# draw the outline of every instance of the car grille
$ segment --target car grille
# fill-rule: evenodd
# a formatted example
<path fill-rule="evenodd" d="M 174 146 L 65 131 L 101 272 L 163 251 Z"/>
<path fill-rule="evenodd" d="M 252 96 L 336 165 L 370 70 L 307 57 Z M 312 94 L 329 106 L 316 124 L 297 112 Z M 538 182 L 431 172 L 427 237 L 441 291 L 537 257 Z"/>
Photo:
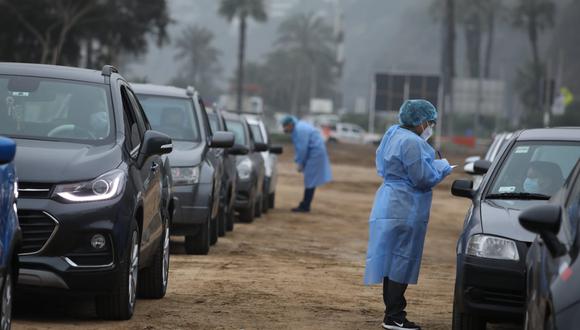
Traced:
<path fill-rule="evenodd" d="M 52 191 L 53 185 L 48 183 L 39 183 L 19 182 L 18 185 L 19 198 L 49 198 Z"/>
<path fill-rule="evenodd" d="M 19 253 L 22 254 L 29 254 L 39 252 L 45 245 L 52 236 L 58 225 L 57 221 L 46 213 L 41 211 L 36 211 L 18 210 L 19 223 L 22 230 L 22 244 Z"/>

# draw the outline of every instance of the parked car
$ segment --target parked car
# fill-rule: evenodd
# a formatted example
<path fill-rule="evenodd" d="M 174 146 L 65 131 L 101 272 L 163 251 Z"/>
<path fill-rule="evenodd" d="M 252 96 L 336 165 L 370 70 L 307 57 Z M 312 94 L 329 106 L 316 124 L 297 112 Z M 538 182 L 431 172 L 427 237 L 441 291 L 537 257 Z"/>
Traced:
<path fill-rule="evenodd" d="M 377 134 L 371 134 L 367 132 L 361 127 L 355 124 L 347 123 L 337 123 L 329 126 L 323 125 L 322 124 L 323 136 L 327 136 L 327 141 L 330 142 L 346 143 L 357 144 L 379 144 L 382 137 Z M 328 133 L 324 132 L 328 130 L 326 129 L 329 128 Z"/>
<path fill-rule="evenodd" d="M 512 133 L 506 132 L 504 133 L 500 133 L 494 136 L 493 140 L 485 155 L 483 159 L 491 163 L 500 155 L 504 148 L 515 135 Z M 478 156 L 472 156 L 465 159 L 464 171 L 469 174 L 473 175 L 474 186 L 474 190 L 477 190 L 483 179 L 483 175 L 476 173 L 474 167 L 475 161 L 482 159 Z"/>
<path fill-rule="evenodd" d="M 262 212 L 266 213 L 271 208 L 275 208 L 275 202 L 277 178 L 277 156 L 283 152 L 283 148 L 280 146 L 271 145 L 270 137 L 267 129 L 264 123 L 259 116 L 253 115 L 244 115 L 247 121 L 255 141 L 268 145 L 268 150 L 260 153 L 264 160 L 265 171 L 263 200 L 262 205 Z"/>
<path fill-rule="evenodd" d="M 7 330 L 11 329 L 13 294 L 14 285 L 17 283 L 18 269 L 18 258 L 17 253 L 21 240 L 21 231 L 18 223 L 16 202 L 18 195 L 16 177 L 14 167 L 12 163 L 16 150 L 16 145 L 12 140 L 0 137 L 0 247 L 0 265 L 1 307 L 0 329 Z"/>
<path fill-rule="evenodd" d="M 563 184 L 580 156 L 580 129 L 561 129 L 537 129 L 518 132 L 493 164 L 482 160 L 476 162 L 474 167 L 477 172 L 483 174 L 487 172 L 479 189 L 473 190 L 472 181 L 458 180 L 453 183 L 452 190 L 453 195 L 472 199 L 472 205 L 467 214 L 463 230 L 457 243 L 457 268 L 454 299 L 453 329 L 483 329 L 487 322 L 519 321 L 523 319 L 525 307 L 525 290 L 526 286 L 525 257 L 529 247 L 535 236 L 522 227 L 517 219 L 521 211 L 532 206 L 545 204 L 558 190 Z"/>
<path fill-rule="evenodd" d="M 249 153 L 249 149 L 242 145 L 237 145 L 236 148 L 228 148 L 219 153 L 218 156 L 223 163 L 224 168 L 222 182 L 222 188 L 220 213 L 220 218 L 223 218 L 223 227 L 224 231 L 231 231 L 234 229 L 235 217 L 235 206 L 237 183 L 236 155 L 246 155 Z M 213 108 L 207 108 L 208 116 L 212 131 L 222 131 L 227 130 L 226 123 L 221 111 Z M 220 221 L 220 228 L 219 233 L 222 234 L 222 225 Z"/>
<path fill-rule="evenodd" d="M 532 207 L 519 215 L 520 224 L 525 228 L 538 235 L 529 249 L 526 260 L 527 288 L 527 295 L 525 326 L 525 330 L 546 329 L 576 329 L 580 323 L 580 282 L 578 275 L 580 271 L 580 262 L 578 258 L 580 246 L 579 226 L 580 218 L 580 160 L 575 169 L 560 192 L 553 197 L 549 204 Z"/>
<path fill-rule="evenodd" d="M 0 63 L 0 133 L 15 139 L 18 145 L 15 163 L 19 178 L 18 215 L 23 236 L 19 254 L 20 267 L 18 283 L 25 291 L 54 290 L 95 295 L 97 316 L 106 319 L 129 319 L 133 315 L 136 297 L 159 298 L 164 296 L 167 288 L 169 261 L 169 217 L 171 205 L 171 175 L 161 155 L 172 151 L 172 139 L 163 133 L 152 130 L 130 86 L 114 67 L 106 65 L 101 71 L 46 65 L 9 63 Z"/>
<path fill-rule="evenodd" d="M 249 154 L 236 156 L 237 179 L 235 209 L 239 214 L 239 220 L 243 222 L 252 222 L 255 217 L 260 217 L 262 213 L 262 207 L 264 187 L 263 186 L 265 171 L 264 160 L 260 153 L 269 150 L 266 144 L 255 141 L 246 120 L 241 115 L 226 112 L 222 112 L 223 116 L 225 120 L 228 131 L 234 133 L 235 139 L 235 144 L 232 149 L 244 148 L 249 150 Z"/>
<path fill-rule="evenodd" d="M 233 145 L 234 138 L 232 133 L 218 131 L 212 134 L 208 119 L 199 93 L 193 89 L 185 89 L 167 86 L 133 84 L 138 97 L 143 105 L 146 115 L 154 128 L 169 135 L 174 141 L 174 151 L 169 155 L 172 169 L 175 203 L 171 231 L 172 235 L 185 236 L 185 249 L 188 254 L 208 254 L 211 245 L 216 243 L 218 236 L 218 217 L 220 206 L 220 196 L 222 184 L 223 164 L 218 157 L 211 149 L 216 148 L 226 148 Z"/>

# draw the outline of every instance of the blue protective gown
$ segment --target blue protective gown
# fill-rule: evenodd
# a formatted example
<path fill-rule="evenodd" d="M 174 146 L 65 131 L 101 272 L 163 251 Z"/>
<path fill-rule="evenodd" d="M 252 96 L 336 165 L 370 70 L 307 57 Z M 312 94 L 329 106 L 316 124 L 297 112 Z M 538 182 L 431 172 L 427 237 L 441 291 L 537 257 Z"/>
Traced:
<path fill-rule="evenodd" d="M 324 141 L 316 128 L 306 122 L 300 121 L 296 121 L 292 136 L 292 140 L 295 150 L 295 162 L 303 167 L 304 183 L 305 188 L 314 188 L 329 182 L 332 180 L 332 176 L 329 159 Z"/>
<path fill-rule="evenodd" d="M 386 132 L 376 153 L 376 162 L 377 172 L 385 180 L 376 194 L 369 222 L 370 231 L 364 280 L 366 285 L 382 283 L 384 277 L 399 283 L 413 284 L 417 283 L 432 199 L 432 188 L 451 172 L 451 168 L 446 160 L 434 160 L 434 149 L 417 134 L 399 126 L 393 126 Z"/>

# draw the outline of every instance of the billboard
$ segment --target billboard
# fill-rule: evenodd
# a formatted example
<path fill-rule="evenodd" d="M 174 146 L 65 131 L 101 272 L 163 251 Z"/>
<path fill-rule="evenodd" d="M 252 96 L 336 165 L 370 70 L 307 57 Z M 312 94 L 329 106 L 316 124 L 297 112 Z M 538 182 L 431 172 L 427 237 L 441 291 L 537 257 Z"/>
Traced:
<path fill-rule="evenodd" d="M 398 111 L 404 100 L 409 99 L 415 99 L 419 98 L 428 100 L 437 106 L 439 99 L 439 93 L 440 77 L 436 75 L 400 74 L 380 73 L 375 75 L 374 108 L 375 111 Z"/>

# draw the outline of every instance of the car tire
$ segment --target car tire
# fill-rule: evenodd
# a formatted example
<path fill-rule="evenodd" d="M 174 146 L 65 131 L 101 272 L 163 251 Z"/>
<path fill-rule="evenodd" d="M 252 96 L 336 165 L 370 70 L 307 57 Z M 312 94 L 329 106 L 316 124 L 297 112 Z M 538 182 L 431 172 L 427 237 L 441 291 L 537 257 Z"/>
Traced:
<path fill-rule="evenodd" d="M 276 195 L 275 192 L 269 195 L 269 207 L 272 209 L 276 208 L 275 207 L 275 199 Z"/>
<path fill-rule="evenodd" d="M 227 219 L 228 205 L 224 202 L 219 209 L 218 218 L 218 237 L 222 237 L 226 236 L 227 224 Z"/>
<path fill-rule="evenodd" d="M 263 214 L 267 214 L 269 209 L 269 194 L 264 193 L 263 195 L 262 204 L 262 212 Z"/>
<path fill-rule="evenodd" d="M 234 231 L 235 217 L 234 205 L 235 201 L 235 194 L 230 187 L 230 193 L 228 197 L 228 206 L 226 216 L 226 230 L 229 231 Z"/>
<path fill-rule="evenodd" d="M 456 296 L 454 296 L 453 308 L 452 321 L 452 330 L 486 330 L 486 321 L 480 317 L 471 314 L 461 313 L 457 301 Z M 457 294 L 457 288 L 455 288 L 455 295 Z"/>
<path fill-rule="evenodd" d="M 256 218 L 260 218 L 262 215 L 263 203 L 263 199 L 261 195 L 257 197 L 255 203 L 255 216 Z"/>
<path fill-rule="evenodd" d="M 11 328 L 13 300 L 14 286 L 14 275 L 11 268 L 6 269 L 6 277 L 5 277 L 2 289 L 1 312 L 0 326 L 0 330 L 10 330 Z"/>
<path fill-rule="evenodd" d="M 208 255 L 210 248 L 210 231 L 211 221 L 209 218 L 206 223 L 199 225 L 198 231 L 196 235 L 189 235 L 185 237 L 185 249 L 187 254 L 194 255 Z"/>
<path fill-rule="evenodd" d="M 253 222 L 255 217 L 256 211 L 256 207 L 255 196 L 254 199 L 250 199 L 249 205 L 247 208 L 239 210 L 239 218 L 240 222 L 249 223 Z M 253 197 L 253 194 L 249 195 Z"/>
<path fill-rule="evenodd" d="M 212 246 L 216 244 L 217 243 L 219 234 L 218 235 L 219 229 L 219 216 L 212 220 L 211 221 L 211 228 L 210 226 L 211 231 L 210 242 L 210 246 Z"/>
<path fill-rule="evenodd" d="M 143 269 L 139 275 L 138 296 L 142 298 L 156 299 L 160 299 L 164 297 L 167 290 L 169 271 L 169 261 L 170 257 L 169 244 L 170 237 L 169 232 L 169 224 L 166 220 L 160 240 L 158 250 L 153 259 L 153 263 L 150 267 Z"/>
<path fill-rule="evenodd" d="M 95 298 L 97 317 L 108 320 L 127 320 L 131 318 L 134 312 L 137 292 L 137 288 L 139 269 L 140 242 L 138 226 L 135 220 L 132 220 L 130 228 L 130 237 L 127 243 L 126 253 L 124 261 L 121 265 L 121 269 L 119 279 L 120 283 L 112 293 L 107 295 L 100 295 Z"/>

